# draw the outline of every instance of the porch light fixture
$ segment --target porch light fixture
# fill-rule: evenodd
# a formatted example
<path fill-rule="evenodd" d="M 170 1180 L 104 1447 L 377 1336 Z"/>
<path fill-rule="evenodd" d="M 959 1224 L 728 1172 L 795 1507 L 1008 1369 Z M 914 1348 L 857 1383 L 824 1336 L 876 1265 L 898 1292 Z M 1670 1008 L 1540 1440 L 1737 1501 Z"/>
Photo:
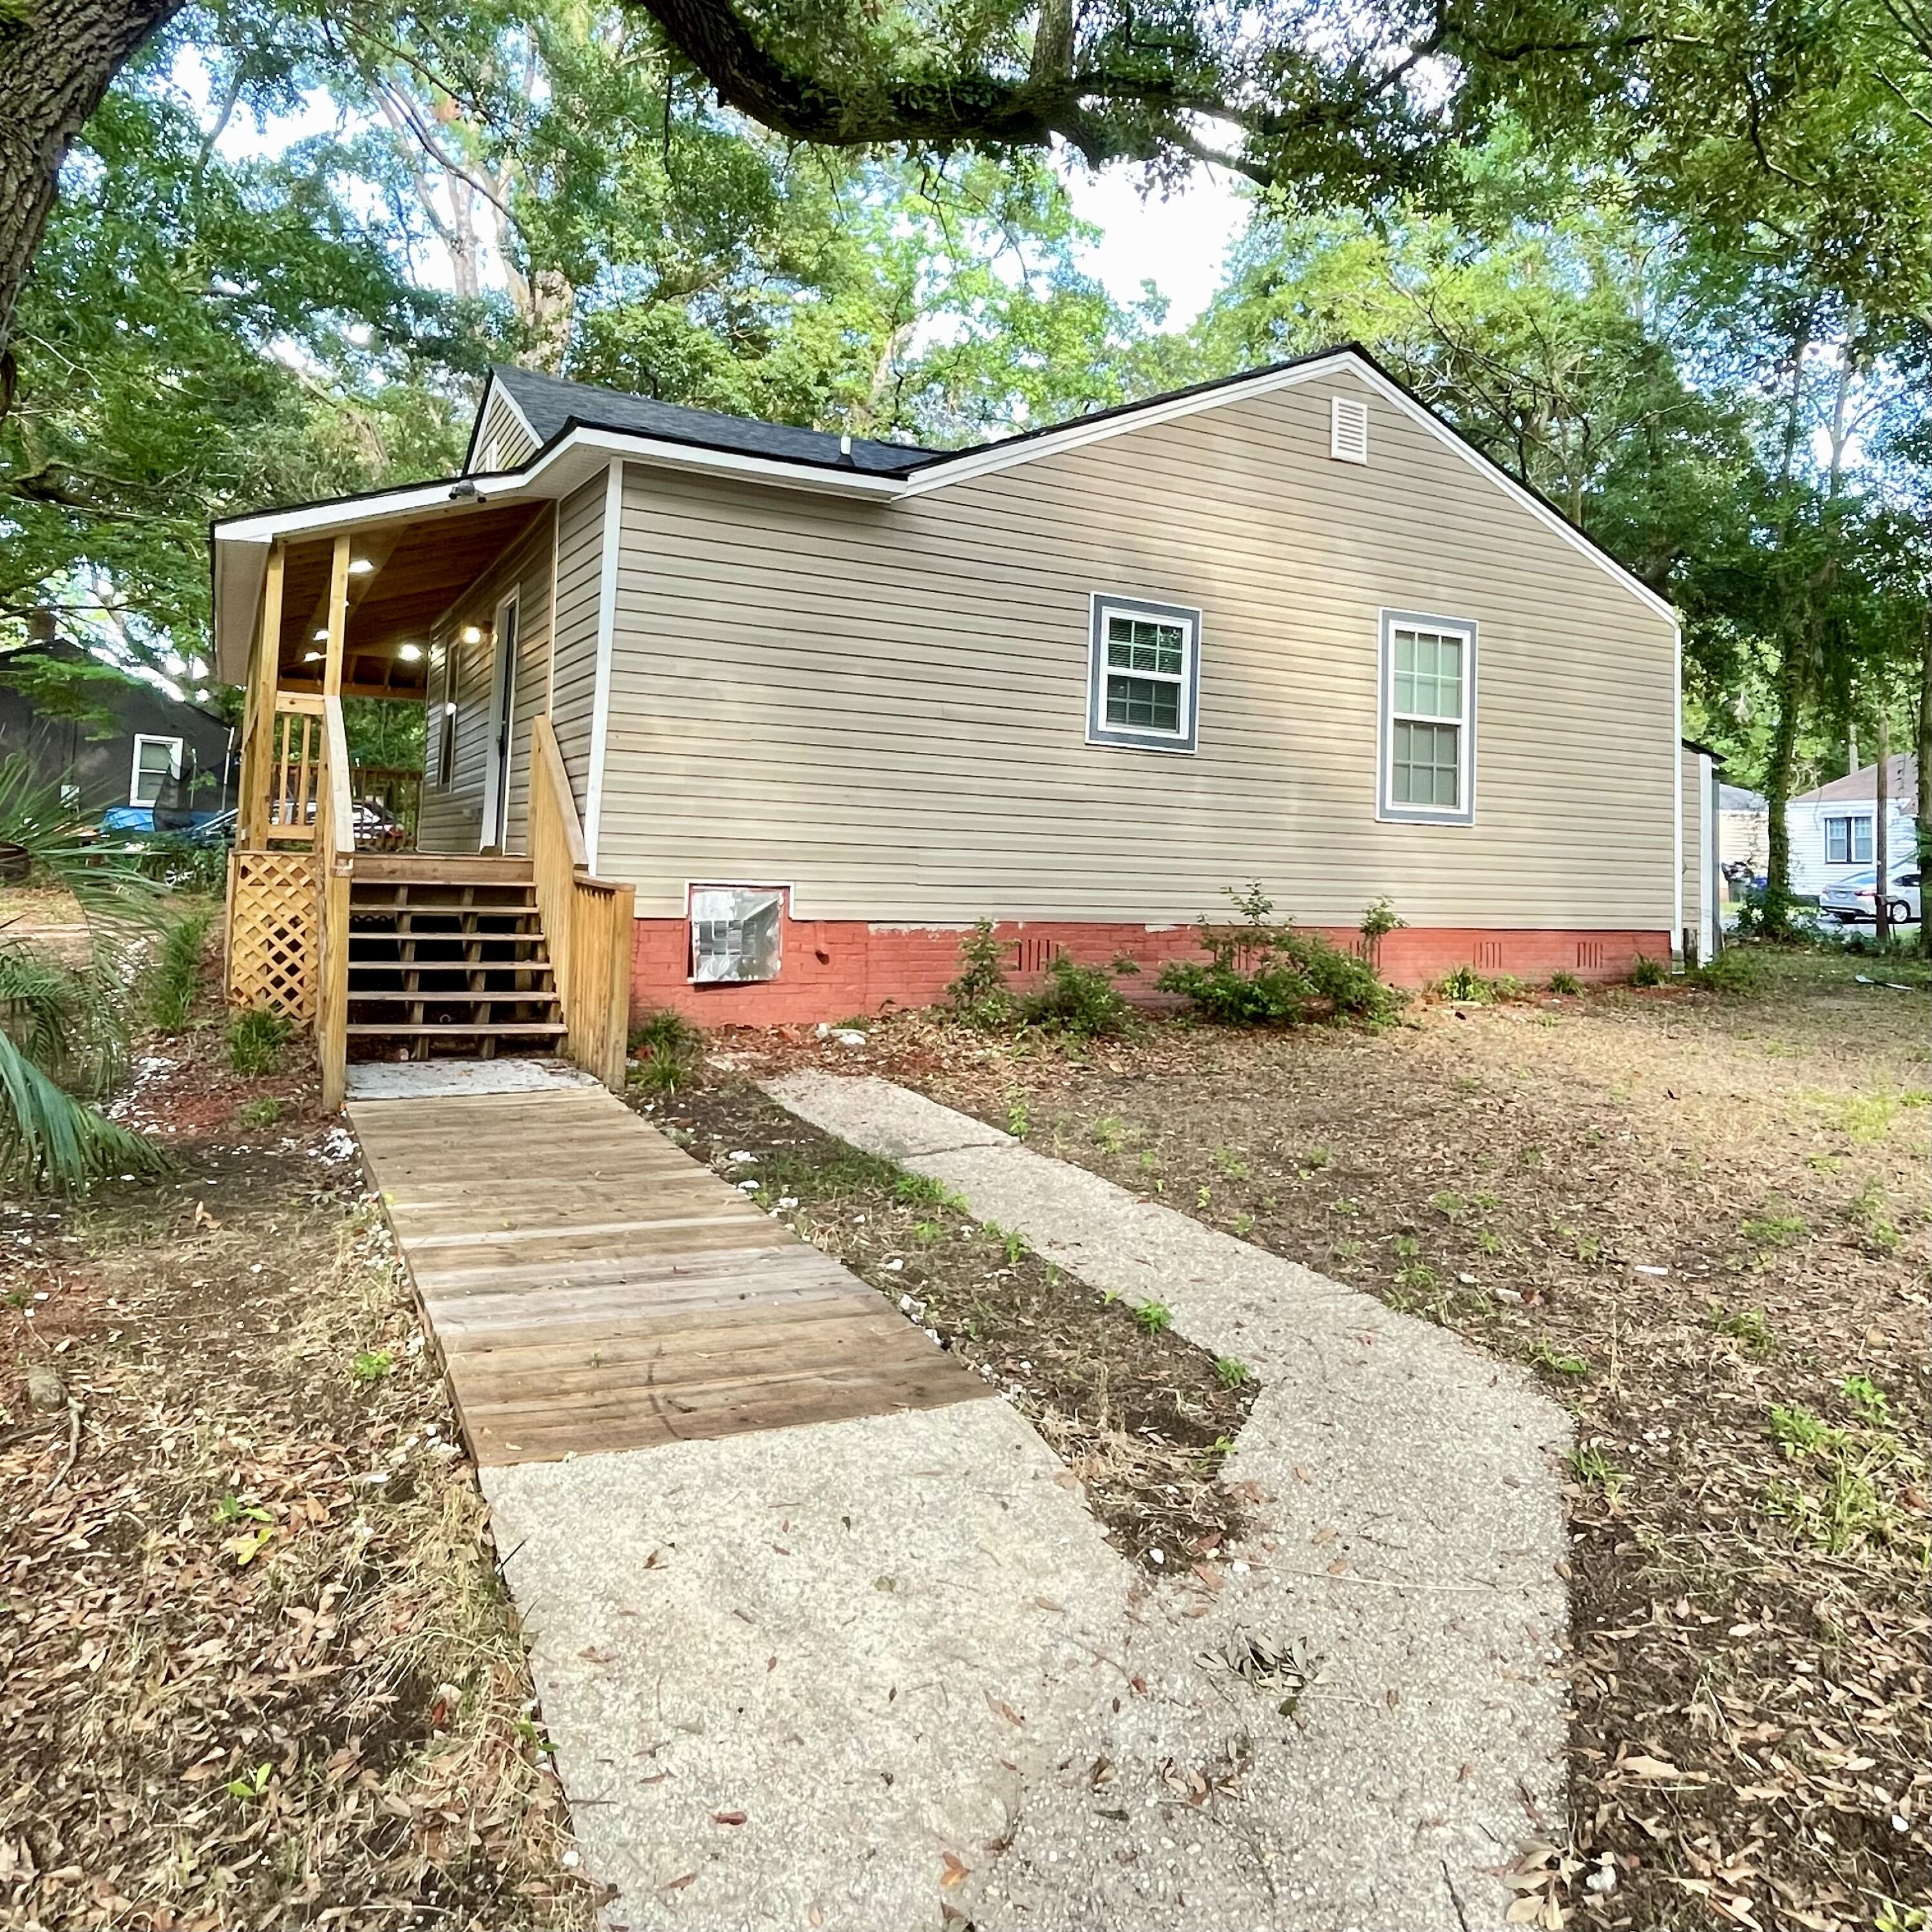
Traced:
<path fill-rule="evenodd" d="M 366 557 L 352 557 L 347 568 L 350 575 L 363 575 L 371 572 L 375 568 L 374 562 Z"/>
<path fill-rule="evenodd" d="M 413 643 L 405 643 L 400 646 L 397 656 L 402 661 L 406 662 L 416 662 L 422 658 L 423 653 L 421 646 Z"/>
<path fill-rule="evenodd" d="M 304 653 L 302 662 L 305 663 L 317 662 L 322 660 L 323 654 L 318 651 L 311 650 Z"/>
<path fill-rule="evenodd" d="M 314 641 L 319 643 L 326 643 L 328 640 L 329 634 L 326 628 L 316 630 L 314 634 Z"/>
<path fill-rule="evenodd" d="M 475 624 L 464 626 L 460 632 L 460 640 L 466 645 L 476 645 L 483 641 L 484 634 L 482 627 Z"/>

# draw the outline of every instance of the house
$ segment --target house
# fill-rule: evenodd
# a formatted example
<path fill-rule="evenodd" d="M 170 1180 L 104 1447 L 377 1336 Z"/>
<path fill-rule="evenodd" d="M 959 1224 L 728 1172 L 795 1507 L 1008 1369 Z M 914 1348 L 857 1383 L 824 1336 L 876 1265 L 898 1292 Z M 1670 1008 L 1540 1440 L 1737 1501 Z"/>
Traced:
<path fill-rule="evenodd" d="M 24 752 L 39 782 L 60 787 L 64 800 L 77 814 L 92 815 L 110 807 L 218 811 L 231 801 L 230 766 L 236 742 L 234 728 L 218 713 L 172 697 L 157 686 L 114 673 L 75 644 L 50 638 L 0 660 L 0 760 Z M 50 702 L 46 694 L 61 668 L 70 665 L 91 674 L 62 692 L 63 702 Z M 31 663 L 33 675 L 8 676 L 10 661 L 17 674 Z"/>
<path fill-rule="evenodd" d="M 321 876 L 353 879 L 368 908 L 490 878 L 589 921 L 596 959 L 638 1006 L 674 1005 L 705 1022 L 818 1021 L 938 996 L 976 917 L 995 919 L 1017 974 L 1037 973 L 1058 950 L 1154 966 L 1195 948 L 1194 921 L 1254 878 L 1299 922 L 1352 940 L 1366 907 L 1386 897 L 1408 923 L 1382 942 L 1384 971 L 1413 983 L 1462 964 L 1528 978 L 1622 976 L 1640 953 L 1668 958 L 1684 928 L 1677 622 L 1668 604 L 1352 346 L 980 446 L 946 452 L 745 421 L 504 368 L 489 376 L 460 478 L 228 520 L 213 530 L 217 644 L 223 675 L 249 682 L 254 775 L 291 756 L 327 790 L 331 706 L 354 692 L 427 704 L 430 720 L 417 853 L 376 869 L 340 841 Z M 351 1047 L 398 1013 L 418 1042 L 479 1039 L 496 1008 L 413 999 L 405 974 L 349 1024 Z M 568 988 L 538 971 L 518 980 L 517 1040 L 572 1040 Z M 293 862 L 307 826 L 262 796 L 242 843 L 244 898 L 256 850 Z M 230 989 L 248 998 L 260 977 L 244 959 Z"/>
<path fill-rule="evenodd" d="M 1768 803 L 1765 796 L 1743 787 L 1720 782 L 1718 796 L 1718 850 L 1720 868 L 1742 869 L 1749 878 L 1763 877 L 1768 862 Z"/>
<path fill-rule="evenodd" d="M 1876 766 L 1873 764 L 1795 796 L 1786 806 L 1786 820 L 1790 843 L 1791 890 L 1802 896 L 1815 896 L 1838 880 L 1876 863 Z M 1916 851 L 1917 760 L 1910 754 L 1895 754 L 1886 764 L 1888 850 L 1894 860 Z"/>

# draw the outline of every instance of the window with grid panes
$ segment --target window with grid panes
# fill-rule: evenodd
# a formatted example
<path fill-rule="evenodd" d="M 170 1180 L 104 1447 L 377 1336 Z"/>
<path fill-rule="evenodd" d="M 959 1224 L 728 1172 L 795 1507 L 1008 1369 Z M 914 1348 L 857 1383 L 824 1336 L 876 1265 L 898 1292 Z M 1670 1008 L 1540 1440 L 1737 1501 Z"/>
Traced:
<path fill-rule="evenodd" d="M 1090 736 L 1097 742 L 1191 749 L 1197 620 L 1193 614 L 1162 607 L 1096 599 L 1090 698 Z"/>
<path fill-rule="evenodd" d="M 1473 674 L 1474 627 L 1401 616 L 1384 616 L 1383 641 L 1384 702 L 1383 803 L 1384 811 L 1396 817 L 1466 818 L 1469 813 L 1471 695 Z"/>

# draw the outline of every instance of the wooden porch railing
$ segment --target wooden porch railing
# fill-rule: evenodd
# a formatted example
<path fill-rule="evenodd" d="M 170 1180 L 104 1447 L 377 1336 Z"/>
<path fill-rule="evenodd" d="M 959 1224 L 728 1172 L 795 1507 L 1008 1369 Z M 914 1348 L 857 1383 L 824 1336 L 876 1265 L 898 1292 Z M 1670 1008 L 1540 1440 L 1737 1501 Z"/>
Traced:
<path fill-rule="evenodd" d="M 550 717 L 541 715 L 534 720 L 529 841 L 534 884 L 567 1034 L 566 1050 L 572 1060 L 614 1090 L 623 1087 L 628 1039 L 631 941 L 634 930 L 634 888 L 593 878 L 567 775 Z"/>
<path fill-rule="evenodd" d="M 316 1037 L 324 1108 L 331 1111 L 342 1105 L 346 1090 L 350 892 L 355 850 L 355 824 L 350 783 L 350 766 L 340 698 L 332 695 L 323 697 L 314 838 L 320 916 Z"/>

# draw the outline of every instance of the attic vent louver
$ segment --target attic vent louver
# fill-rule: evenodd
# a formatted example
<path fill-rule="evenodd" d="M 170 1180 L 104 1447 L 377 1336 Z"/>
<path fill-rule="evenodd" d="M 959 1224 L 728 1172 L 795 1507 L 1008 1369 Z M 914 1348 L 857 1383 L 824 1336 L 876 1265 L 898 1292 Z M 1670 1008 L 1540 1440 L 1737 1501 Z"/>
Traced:
<path fill-rule="evenodd" d="M 1331 457 L 1338 460 L 1365 464 L 1368 459 L 1368 411 L 1365 401 L 1336 395 L 1331 398 Z"/>

